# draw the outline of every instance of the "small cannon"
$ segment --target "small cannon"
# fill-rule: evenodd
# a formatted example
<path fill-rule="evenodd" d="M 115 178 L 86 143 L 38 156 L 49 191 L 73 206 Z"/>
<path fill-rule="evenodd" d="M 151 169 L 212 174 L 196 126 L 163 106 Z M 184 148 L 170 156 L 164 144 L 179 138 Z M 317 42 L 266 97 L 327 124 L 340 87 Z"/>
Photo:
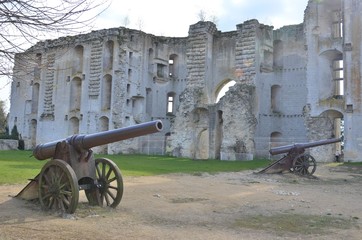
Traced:
<path fill-rule="evenodd" d="M 316 168 L 316 162 L 313 156 L 307 153 L 305 153 L 305 149 L 339 142 L 343 140 L 340 138 L 334 138 L 307 143 L 300 143 L 272 148 L 269 151 L 271 155 L 275 155 L 279 154 L 288 153 L 280 159 L 274 162 L 267 167 L 258 172 L 261 173 L 277 173 L 285 171 L 290 171 L 302 175 L 311 175 L 315 172 Z"/>
<path fill-rule="evenodd" d="M 84 189 L 86 197 L 91 205 L 108 206 L 115 207 L 120 203 L 123 193 L 123 182 L 120 170 L 114 162 L 106 158 L 94 159 L 93 153 L 91 148 L 102 145 L 157 132 L 162 131 L 163 123 L 159 120 L 157 120 L 128 127 L 85 135 L 74 135 L 68 138 L 36 146 L 33 152 L 34 157 L 40 160 L 51 158 L 43 167 L 40 173 L 16 196 L 28 200 L 38 198 L 41 205 L 44 209 L 56 209 L 68 213 L 74 213 L 77 207 L 79 198 L 79 191 Z"/>

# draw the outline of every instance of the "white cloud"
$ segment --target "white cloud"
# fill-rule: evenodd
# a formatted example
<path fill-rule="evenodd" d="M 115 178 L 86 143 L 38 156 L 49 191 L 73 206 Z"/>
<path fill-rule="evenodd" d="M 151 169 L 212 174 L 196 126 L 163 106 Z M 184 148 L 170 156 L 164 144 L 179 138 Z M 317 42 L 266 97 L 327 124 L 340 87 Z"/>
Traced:
<path fill-rule="evenodd" d="M 124 26 L 126 16 L 128 19 L 130 24 L 125 27 L 141 30 L 145 32 L 157 35 L 174 36 L 187 36 L 189 25 L 193 24 L 200 20 L 198 18 L 198 13 L 202 10 L 209 16 L 213 15 L 217 16 L 221 12 L 223 12 L 221 0 L 212 1 L 206 0 L 189 0 L 179 1 L 159 0 L 151 1 L 139 0 L 127 1 L 127 2 L 123 1 L 114 1 L 111 6 L 98 20 L 97 28 L 103 28 Z"/>
<path fill-rule="evenodd" d="M 250 19 L 254 18 L 258 19 L 261 23 L 272 25 L 278 28 L 287 25 L 301 23 L 303 20 L 303 14 L 309 0 L 256 0 L 252 1 L 240 0 L 188 0 L 180 1 L 158 0 L 151 1 L 145 0 L 134 0 L 130 1 L 120 0 L 113 2 L 111 6 L 106 12 L 102 14 L 97 23 L 97 29 L 114 27 L 125 26 L 125 18 L 128 17 L 129 23 L 126 27 L 141 30 L 147 33 L 158 35 L 177 37 L 187 36 L 188 32 L 189 26 L 199 21 L 198 13 L 202 10 L 206 13 L 207 20 L 216 17 L 220 23 L 219 30 L 224 31 L 236 30 L 236 25 Z"/>

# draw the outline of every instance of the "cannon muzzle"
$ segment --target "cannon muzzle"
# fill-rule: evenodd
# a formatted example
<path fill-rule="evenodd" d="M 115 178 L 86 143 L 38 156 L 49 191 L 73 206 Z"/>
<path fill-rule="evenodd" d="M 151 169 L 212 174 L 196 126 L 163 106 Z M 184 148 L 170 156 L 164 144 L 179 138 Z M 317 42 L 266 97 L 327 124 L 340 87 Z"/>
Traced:
<path fill-rule="evenodd" d="M 128 139 L 145 135 L 162 131 L 163 126 L 162 121 L 158 120 L 148 122 L 135 125 L 128 127 L 105 131 L 102 132 L 84 135 L 80 134 L 78 135 L 74 135 L 65 139 L 59 140 L 44 144 L 37 145 L 33 152 L 34 157 L 40 160 L 48 159 L 54 156 L 55 151 L 57 143 L 65 141 L 69 144 L 73 146 L 78 149 L 85 149 L 87 150 L 94 147 Z"/>
<path fill-rule="evenodd" d="M 283 146 L 272 148 L 269 151 L 271 155 L 275 155 L 285 153 L 291 152 L 289 151 L 293 150 L 303 150 L 308 148 L 315 147 L 323 145 L 331 144 L 333 143 L 340 142 L 343 140 L 340 138 L 333 138 L 331 139 L 321 140 L 313 142 L 307 143 L 299 143 Z"/>

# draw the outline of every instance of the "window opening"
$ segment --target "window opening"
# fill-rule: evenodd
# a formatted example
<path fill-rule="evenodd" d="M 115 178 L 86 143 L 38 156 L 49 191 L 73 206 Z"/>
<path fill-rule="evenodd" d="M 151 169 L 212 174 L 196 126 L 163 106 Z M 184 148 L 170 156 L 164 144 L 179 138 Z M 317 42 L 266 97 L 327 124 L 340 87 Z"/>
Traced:
<path fill-rule="evenodd" d="M 175 97 L 174 93 L 169 93 L 167 96 L 167 113 L 169 114 L 173 114 L 174 110 L 174 99 L 175 101 L 174 95 Z"/>
<path fill-rule="evenodd" d="M 279 113 L 280 111 L 281 99 L 280 101 L 281 91 L 281 87 L 278 85 L 273 85 L 271 88 L 271 111 L 274 113 Z"/>
<path fill-rule="evenodd" d="M 162 78 L 166 75 L 164 73 L 165 69 L 165 65 L 161 64 L 157 64 L 157 77 Z"/>
<path fill-rule="evenodd" d="M 168 96 L 168 104 L 167 111 L 168 113 L 172 113 L 173 112 L 173 108 L 174 98 L 173 96 Z"/>
<path fill-rule="evenodd" d="M 131 81 L 132 73 L 132 69 L 128 69 L 128 81 Z"/>
<path fill-rule="evenodd" d="M 172 77 L 173 76 L 173 72 L 174 60 L 173 59 L 169 59 L 169 77 Z"/>
<path fill-rule="evenodd" d="M 224 96 L 229 89 L 231 87 L 235 85 L 236 83 L 237 82 L 233 80 L 231 81 L 230 81 L 223 86 L 219 91 L 216 98 L 216 103 L 218 103 L 220 99 Z"/>
<path fill-rule="evenodd" d="M 332 37 L 335 38 L 342 38 L 343 36 L 343 22 L 342 15 L 341 11 L 334 11 L 333 14 L 332 31 Z"/>
<path fill-rule="evenodd" d="M 343 64 L 343 60 L 334 60 L 333 63 L 333 79 L 335 83 L 335 94 L 338 98 L 338 96 L 343 96 L 344 94 L 344 83 Z"/>

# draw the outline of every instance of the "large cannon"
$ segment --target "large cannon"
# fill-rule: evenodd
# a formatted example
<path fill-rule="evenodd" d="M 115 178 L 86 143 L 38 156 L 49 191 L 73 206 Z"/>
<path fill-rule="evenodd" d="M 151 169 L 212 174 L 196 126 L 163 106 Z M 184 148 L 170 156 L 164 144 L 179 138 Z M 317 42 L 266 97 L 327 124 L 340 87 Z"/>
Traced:
<path fill-rule="evenodd" d="M 33 199 L 38 198 L 41 205 L 44 209 L 54 209 L 69 213 L 74 213 L 77 207 L 79 198 L 79 191 L 84 189 L 86 197 L 91 205 L 116 207 L 121 201 L 123 193 L 123 182 L 120 170 L 114 162 L 106 158 L 102 158 L 94 159 L 92 148 L 98 146 L 157 132 L 162 131 L 163 123 L 159 120 L 157 120 L 128 127 L 85 135 L 75 135 L 68 138 L 36 146 L 33 152 L 34 157 L 40 160 L 51 158 L 43 167 L 41 172 L 16 196 L 25 199 Z"/>
<path fill-rule="evenodd" d="M 320 146 L 340 142 L 343 140 L 340 138 L 333 138 L 307 143 L 300 143 L 272 148 L 269 151 L 271 155 L 283 154 L 286 153 L 282 158 L 274 162 L 267 167 L 261 170 L 259 173 L 274 173 L 286 171 L 290 171 L 298 174 L 305 175 L 311 175 L 315 172 L 316 168 L 316 161 L 312 155 L 305 153 L 305 149 Z"/>

